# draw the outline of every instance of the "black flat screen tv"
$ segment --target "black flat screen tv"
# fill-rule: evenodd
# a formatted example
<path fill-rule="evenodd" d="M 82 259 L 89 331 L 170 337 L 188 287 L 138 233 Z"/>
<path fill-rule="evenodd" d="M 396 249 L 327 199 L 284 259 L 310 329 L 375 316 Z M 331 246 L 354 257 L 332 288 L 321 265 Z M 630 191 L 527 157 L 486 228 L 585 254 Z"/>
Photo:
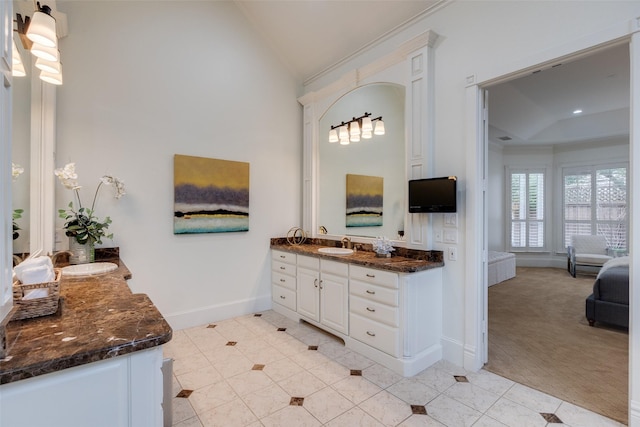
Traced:
<path fill-rule="evenodd" d="M 410 180 L 408 183 L 408 191 L 409 213 L 438 213 L 443 212 L 447 213 L 456 212 L 457 205 L 456 203 L 457 189 L 456 184 L 458 179 L 454 176 L 445 177 Z"/>

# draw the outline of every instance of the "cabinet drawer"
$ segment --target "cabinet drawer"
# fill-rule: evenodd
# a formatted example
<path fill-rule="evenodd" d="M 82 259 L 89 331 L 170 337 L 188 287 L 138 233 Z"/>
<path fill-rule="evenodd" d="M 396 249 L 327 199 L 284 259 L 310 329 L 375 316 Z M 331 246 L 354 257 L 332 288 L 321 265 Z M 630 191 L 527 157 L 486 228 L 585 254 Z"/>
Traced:
<path fill-rule="evenodd" d="M 278 272 L 282 274 L 286 274 L 291 276 L 295 276 L 296 274 L 296 266 L 282 262 L 273 260 L 272 263 L 272 272 Z"/>
<path fill-rule="evenodd" d="M 390 288 L 397 289 L 398 287 L 398 275 L 395 273 L 381 270 L 377 270 L 359 266 L 352 265 L 350 269 L 350 278 L 359 280 L 371 283 Z"/>
<path fill-rule="evenodd" d="M 355 339 L 386 353 L 394 357 L 400 357 L 400 337 L 399 330 L 365 318 L 351 312 L 350 317 L 350 336 Z"/>
<path fill-rule="evenodd" d="M 399 309 L 372 301 L 353 296 L 350 297 L 350 308 L 351 312 L 361 315 L 372 320 L 386 324 L 393 327 L 399 327 Z"/>
<path fill-rule="evenodd" d="M 350 280 L 350 294 L 359 297 L 389 305 L 394 307 L 398 307 L 398 291 L 355 280 Z"/>
<path fill-rule="evenodd" d="M 319 261 L 321 261 L 317 258 L 305 256 L 298 256 L 297 259 L 297 265 L 300 267 L 317 270 L 319 269 Z"/>
<path fill-rule="evenodd" d="M 296 311 L 296 292 L 293 291 L 275 284 L 272 284 L 272 298 L 274 302 L 279 304 L 291 310 Z"/>
<path fill-rule="evenodd" d="M 291 264 L 295 264 L 296 262 L 296 254 L 280 251 L 276 250 L 272 250 L 272 258 L 273 260 L 287 263 Z"/>
<path fill-rule="evenodd" d="M 290 289 L 294 291 L 296 290 L 296 277 L 280 273 L 273 270 L 272 275 L 272 284 L 280 286 Z"/>
<path fill-rule="evenodd" d="M 322 259 L 320 262 L 321 268 L 322 273 L 330 273 L 335 275 L 344 277 L 348 277 L 349 271 L 349 265 L 345 263 L 342 263 L 334 261 L 326 260 Z"/>

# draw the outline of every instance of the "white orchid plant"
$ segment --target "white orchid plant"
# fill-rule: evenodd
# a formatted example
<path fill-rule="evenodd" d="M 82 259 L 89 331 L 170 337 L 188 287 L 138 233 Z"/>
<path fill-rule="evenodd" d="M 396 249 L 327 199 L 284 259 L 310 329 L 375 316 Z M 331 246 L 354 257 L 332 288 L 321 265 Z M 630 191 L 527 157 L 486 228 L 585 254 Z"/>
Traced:
<path fill-rule="evenodd" d="M 19 230 L 21 230 L 16 220 L 21 218 L 24 211 L 23 209 L 14 209 L 12 215 L 12 228 L 13 240 L 16 240 L 19 236 Z M 16 181 L 19 176 L 24 172 L 24 168 L 19 165 L 12 162 L 12 181 Z"/>
<path fill-rule="evenodd" d="M 390 241 L 385 237 L 377 237 L 372 244 L 374 251 L 379 254 L 389 254 L 393 251 L 395 251 L 395 249 L 392 245 Z"/>
<path fill-rule="evenodd" d="M 65 220 L 64 229 L 66 230 L 65 234 L 70 237 L 74 237 L 79 244 L 101 244 L 104 237 L 111 239 L 113 234 L 107 234 L 107 230 L 112 221 L 107 215 L 104 220 L 100 221 L 94 214 L 95 205 L 100 188 L 104 185 L 113 186 L 115 192 L 114 197 L 119 200 L 125 193 L 124 182 L 113 176 L 107 175 L 103 176 L 95 191 L 92 203 L 90 208 L 84 207 L 82 204 L 79 191 L 82 187 L 78 183 L 78 176 L 75 170 L 75 163 L 68 163 L 62 168 L 56 169 L 54 172 L 64 187 L 74 191 L 78 207 L 76 211 L 74 207 L 73 201 L 69 203 L 68 208 L 59 210 L 59 217 Z"/>

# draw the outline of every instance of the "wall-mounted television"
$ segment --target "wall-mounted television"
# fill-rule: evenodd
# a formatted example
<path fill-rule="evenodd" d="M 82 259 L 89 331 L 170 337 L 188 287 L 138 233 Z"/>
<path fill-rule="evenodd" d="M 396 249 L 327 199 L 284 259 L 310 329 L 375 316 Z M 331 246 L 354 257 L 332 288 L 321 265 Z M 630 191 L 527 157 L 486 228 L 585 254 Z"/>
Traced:
<path fill-rule="evenodd" d="M 458 179 L 454 176 L 445 177 L 409 180 L 408 185 L 408 191 L 409 213 L 421 213 L 456 212 L 457 205 L 456 203 L 457 189 L 456 184 Z"/>

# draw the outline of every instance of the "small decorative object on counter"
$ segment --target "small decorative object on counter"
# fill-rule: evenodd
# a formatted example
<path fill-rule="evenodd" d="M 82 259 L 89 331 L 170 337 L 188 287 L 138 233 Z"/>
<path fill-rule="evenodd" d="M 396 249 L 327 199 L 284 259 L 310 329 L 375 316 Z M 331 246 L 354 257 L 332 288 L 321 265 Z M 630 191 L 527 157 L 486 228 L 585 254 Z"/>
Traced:
<path fill-rule="evenodd" d="M 374 241 L 372 245 L 377 257 L 387 257 L 385 258 L 391 257 L 391 252 L 395 250 L 390 241 L 385 237 L 377 237 Z"/>
<path fill-rule="evenodd" d="M 60 277 L 61 273 L 59 269 L 54 269 L 51 259 L 45 255 L 40 257 L 30 258 L 24 261 L 14 268 L 14 274 L 17 279 L 13 284 L 13 303 L 16 309 L 12 319 L 17 320 L 48 315 L 56 312 L 58 308 Z"/>
<path fill-rule="evenodd" d="M 70 251 L 74 254 L 69 258 L 70 264 L 75 264 L 93 262 L 95 244 L 102 244 L 102 237 L 112 238 L 113 234 L 107 234 L 107 230 L 112 221 L 107 215 L 101 222 L 94 214 L 95 205 L 99 191 L 103 184 L 112 185 L 115 191 L 115 198 L 118 199 L 124 195 L 124 182 L 115 177 L 107 175 L 103 176 L 95 191 L 92 203 L 90 208 L 83 207 L 80 196 L 80 187 L 77 181 L 78 176 L 75 171 L 75 163 L 68 163 L 64 168 L 56 169 L 54 173 L 66 188 L 74 191 L 78 208 L 77 211 L 74 207 L 73 201 L 69 203 L 68 208 L 59 210 L 59 217 L 66 221 L 64 225 L 65 233 L 70 239 Z"/>
<path fill-rule="evenodd" d="M 16 220 L 21 218 L 24 211 L 23 209 L 14 209 L 12 215 L 12 230 L 13 240 L 16 240 L 19 236 L 19 230 L 21 230 Z M 12 162 L 12 181 L 16 181 L 19 176 L 24 172 L 24 168 L 19 165 Z"/>
<path fill-rule="evenodd" d="M 307 237 L 305 232 L 302 228 L 298 227 L 292 227 L 287 233 L 287 242 L 291 245 L 300 245 L 305 242 Z"/>

